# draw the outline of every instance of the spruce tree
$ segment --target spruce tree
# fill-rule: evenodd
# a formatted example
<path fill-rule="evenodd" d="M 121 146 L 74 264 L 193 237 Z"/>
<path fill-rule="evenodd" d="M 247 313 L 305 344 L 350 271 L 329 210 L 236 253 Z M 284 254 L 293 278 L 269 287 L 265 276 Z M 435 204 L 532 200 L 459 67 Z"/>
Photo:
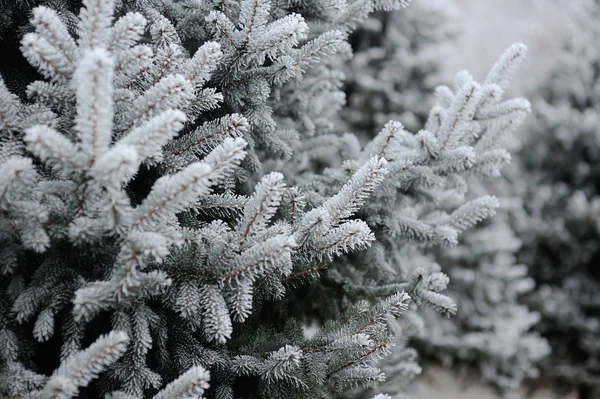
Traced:
<path fill-rule="evenodd" d="M 403 325 L 403 336 L 410 337 L 421 355 L 434 358 L 446 365 L 476 367 L 479 377 L 493 384 L 503 391 L 510 391 L 520 386 L 524 379 L 538 376 L 537 363 L 549 353 L 548 343 L 534 330 L 540 315 L 519 302 L 522 296 L 533 289 L 535 284 L 528 274 L 527 265 L 517 263 L 516 256 L 521 247 L 521 243 L 509 222 L 524 213 L 518 197 L 510 197 L 513 190 L 507 182 L 498 178 L 502 166 L 510 163 L 511 157 L 504 147 L 514 147 L 512 133 L 530 111 L 529 104 L 520 98 L 504 102 L 492 115 L 478 109 L 473 120 L 474 151 L 484 150 L 472 167 L 467 166 L 460 176 L 464 181 L 464 191 L 457 190 L 440 201 L 438 196 L 428 197 L 434 201 L 426 208 L 431 214 L 425 214 L 424 220 L 433 220 L 451 209 L 456 216 L 464 212 L 473 212 L 472 216 L 484 219 L 488 211 L 495 216 L 476 228 L 452 224 L 458 231 L 469 230 L 457 246 L 436 246 L 425 250 L 431 264 L 450 276 L 450 284 L 446 294 L 457 302 L 459 311 L 456 315 L 445 320 L 431 312 L 421 311 Z M 516 45 L 510 48 L 486 78 L 488 83 L 496 73 L 514 70 L 524 57 L 524 47 Z M 401 375 L 407 371 L 396 366 L 391 355 L 388 367 Z M 457 75 L 455 87 L 459 87 L 469 75 L 463 71 Z M 437 89 L 438 100 L 437 107 L 443 106 L 443 86 Z M 500 90 L 506 89 L 510 80 L 504 79 L 497 82 Z M 393 384 L 386 383 L 385 388 L 391 392 L 396 390 Z M 416 206 L 423 206 L 427 201 L 419 197 Z M 489 161 L 493 162 L 493 169 L 483 165 Z M 416 257 L 412 253 L 410 262 L 415 263 Z M 348 112 L 354 111 L 355 104 L 351 104 Z M 387 217 L 382 220 L 395 220 L 397 217 Z M 370 216 L 378 213 L 369 209 Z M 433 110 L 427 125 L 435 114 Z"/>
<path fill-rule="evenodd" d="M 456 316 L 442 321 L 436 314 L 427 315 L 427 327 L 414 338 L 421 353 L 433 358 L 448 367 L 459 367 L 473 378 L 481 379 L 496 386 L 501 392 L 509 392 L 520 387 L 526 379 L 540 377 L 538 364 L 550 354 L 550 348 L 545 338 L 541 337 L 539 331 L 540 314 L 522 301 L 523 297 L 534 290 L 537 283 L 529 276 L 529 266 L 518 262 L 517 257 L 524 246 L 510 222 L 525 215 L 521 198 L 505 196 L 512 190 L 496 180 L 491 188 L 487 181 L 481 182 L 470 180 L 470 195 L 483 196 L 493 191 L 498 197 L 499 206 L 494 216 L 465 233 L 463 240 L 453 248 L 436 252 L 436 257 L 444 271 L 448 271 L 451 283 L 446 294 L 456 300 L 459 309 Z M 473 376 L 472 367 L 479 375 Z"/>
<path fill-rule="evenodd" d="M 372 15 L 351 37 L 354 55 L 346 68 L 345 90 L 348 96 L 348 107 L 344 108 L 342 122 L 346 122 L 353 132 L 371 135 L 380 129 L 390 120 L 400 120 L 410 131 L 417 131 L 423 128 L 430 110 L 434 103 L 434 91 L 437 86 L 444 83 L 445 60 L 452 54 L 450 48 L 460 31 L 458 12 L 449 1 L 415 1 L 405 9 Z"/>
<path fill-rule="evenodd" d="M 525 379 L 539 375 L 535 364 L 549 352 L 548 344 L 533 330 L 540 316 L 518 301 L 523 295 L 535 288 L 526 265 L 517 263 L 515 258 L 522 245 L 508 222 L 523 211 L 518 198 L 510 196 L 513 190 L 505 182 L 468 176 L 469 191 L 467 197 L 473 199 L 491 194 L 498 195 L 503 206 L 497 208 L 495 218 L 466 233 L 465 237 L 456 247 L 438 249 L 432 253 L 444 272 L 449 274 L 451 282 L 446 294 L 457 301 L 459 311 L 453 318 L 441 319 L 433 312 L 424 312 L 425 320 L 416 323 L 409 329 L 412 343 L 419 349 L 419 353 L 448 365 L 474 367 L 479 371 L 479 377 L 505 391 L 518 387 Z M 434 82 L 442 80 L 443 59 L 450 51 L 448 46 L 459 31 L 455 10 L 445 2 L 417 2 L 407 9 L 371 17 L 360 30 L 353 34 L 355 53 L 348 69 L 347 88 L 350 103 L 343 110 L 344 118 L 354 132 L 370 135 L 375 127 L 395 118 L 407 123 L 416 131 L 424 126 L 433 101 Z M 508 133 L 502 140 L 503 145 L 512 145 L 513 138 Z M 527 107 L 510 111 L 524 116 L 527 111 Z M 389 382 L 384 386 L 389 387 L 395 382 Z"/>
<path fill-rule="evenodd" d="M 418 322 L 421 303 L 449 316 L 457 312 L 455 303 L 443 293 L 449 279 L 421 246 L 456 245 L 460 233 L 493 214 L 498 202 L 492 197 L 466 198 L 467 174 L 494 177 L 509 157 L 498 139 L 518 126 L 529 103 L 522 99 L 501 101 L 502 91 L 525 50 L 523 45 L 512 46 L 480 85 L 466 72 L 459 73 L 453 88 L 441 86 L 424 130 L 411 134 L 393 120 L 364 147 L 353 134 L 341 134 L 329 116 L 343 106 L 338 56 L 349 56 L 348 36 L 372 11 L 406 7 L 406 1 L 354 1 L 281 3 L 258 0 L 214 4 L 181 1 L 141 1 L 85 0 L 71 27 L 51 4 L 32 9 L 31 30 L 21 38 L 21 52 L 41 76 L 26 85 L 26 99 L 19 98 L 0 80 L 0 212 L 2 249 L 0 289 L 0 392 L 8 397 L 80 398 L 330 398 L 350 395 L 349 388 L 378 386 L 386 377 L 376 362 L 404 340 L 403 332 Z M 409 377 L 419 372 L 412 349 L 394 351 L 395 367 Z M 305 331 L 309 322 L 317 325 L 315 335 Z"/>
<path fill-rule="evenodd" d="M 521 261 L 530 265 L 531 276 L 536 280 L 538 288 L 528 299 L 527 303 L 542 314 L 541 333 L 551 342 L 552 354 L 543 364 L 543 373 L 578 389 L 581 398 L 594 398 L 600 396 L 600 346 L 597 338 L 600 331 L 600 276 L 598 269 L 600 258 L 600 109 L 600 53 L 595 42 L 600 33 L 597 22 L 600 17 L 600 4 L 593 0 L 581 3 L 581 14 L 574 22 L 576 34 L 566 40 L 550 76 L 532 93 L 534 114 L 528 123 L 521 150 L 517 155 L 519 169 L 512 174 L 511 182 L 523 198 L 527 214 L 513 223 L 524 243 L 520 256 Z"/>

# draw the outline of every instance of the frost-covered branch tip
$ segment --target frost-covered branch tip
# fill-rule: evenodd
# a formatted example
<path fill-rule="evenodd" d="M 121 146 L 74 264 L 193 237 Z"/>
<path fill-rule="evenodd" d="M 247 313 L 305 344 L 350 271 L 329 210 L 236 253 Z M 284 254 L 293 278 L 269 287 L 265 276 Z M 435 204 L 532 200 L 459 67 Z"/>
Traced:
<path fill-rule="evenodd" d="M 76 396 L 80 388 L 85 387 L 103 371 L 119 359 L 125 353 L 129 339 L 125 332 L 117 331 L 101 337 L 97 340 L 88 348 L 66 359 L 50 378 L 42 391 L 33 396 L 40 399 L 68 399 Z"/>

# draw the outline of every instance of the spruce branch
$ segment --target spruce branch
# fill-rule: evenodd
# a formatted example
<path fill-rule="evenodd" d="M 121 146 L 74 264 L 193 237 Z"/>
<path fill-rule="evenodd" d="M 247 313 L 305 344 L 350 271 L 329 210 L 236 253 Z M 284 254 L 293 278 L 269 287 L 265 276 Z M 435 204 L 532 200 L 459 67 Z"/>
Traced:
<path fill-rule="evenodd" d="M 67 168 L 67 170 L 78 171 L 84 170 L 86 163 L 84 158 L 80 154 L 77 147 L 68 139 L 63 135 L 51 127 L 42 125 L 36 125 L 26 130 L 24 139 L 27 144 L 27 149 L 51 165 L 55 165 Z"/>
<path fill-rule="evenodd" d="M 37 178 L 37 174 L 34 168 L 31 159 L 22 157 L 11 157 L 0 165 L 0 205 L 5 206 L 7 202 L 14 200 L 23 189 L 33 186 L 36 182 Z"/>
<path fill-rule="evenodd" d="M 244 216 L 238 225 L 236 230 L 240 236 L 239 246 L 243 247 L 248 240 L 254 235 L 264 230 L 267 224 L 276 212 L 281 200 L 285 186 L 283 182 L 283 174 L 274 172 L 263 177 L 257 186 L 254 194 L 244 209 Z"/>
<path fill-rule="evenodd" d="M 480 86 L 474 82 L 464 85 L 457 94 L 452 106 L 448 111 L 439 129 L 438 139 L 441 141 L 441 151 L 454 148 L 464 136 L 467 131 L 469 122 L 472 120 L 478 107 L 482 100 L 482 96 Z"/>
<path fill-rule="evenodd" d="M 208 194 L 211 185 L 213 185 L 239 163 L 246 153 L 241 149 L 246 145 L 242 138 L 225 142 L 222 146 L 218 147 L 204 160 L 208 163 L 193 163 L 181 171 L 171 176 L 164 176 L 155 183 L 152 190 L 136 211 L 137 216 L 131 228 L 139 231 L 156 226 L 169 220 L 177 213 L 182 211 L 193 204 L 200 195 Z"/>
<path fill-rule="evenodd" d="M 215 285 L 206 285 L 201 288 L 202 294 L 200 297 L 200 302 L 203 309 L 203 317 L 204 331 L 209 341 L 215 341 L 218 343 L 226 343 L 231 337 L 233 330 L 232 324 L 226 302 L 219 287 Z"/>
<path fill-rule="evenodd" d="M 216 68 L 223 55 L 220 49 L 220 45 L 215 42 L 207 42 L 198 49 L 186 67 L 186 79 L 196 88 L 202 87 L 209 78 L 211 74 Z"/>
<path fill-rule="evenodd" d="M 398 317 L 403 312 L 408 309 L 408 305 L 411 298 L 407 292 L 398 292 L 387 298 L 376 306 L 372 315 L 367 320 L 351 332 L 354 335 L 369 331 L 372 327 L 386 323 L 387 316 Z"/>
<path fill-rule="evenodd" d="M 367 248 L 371 242 L 375 241 L 375 237 L 366 223 L 361 220 L 350 220 L 332 229 L 326 234 L 315 240 L 313 250 L 320 259 L 325 256 L 332 259 L 346 253 Z"/>
<path fill-rule="evenodd" d="M 85 350 L 78 353 L 66 359 L 50 378 L 42 391 L 34 395 L 33 397 L 59 399 L 67 399 L 76 396 L 80 388 L 86 386 L 103 371 L 115 362 L 125 353 L 129 339 L 125 333 L 120 331 L 113 332 L 101 337 Z"/>
<path fill-rule="evenodd" d="M 39 72 L 43 74 L 48 79 L 55 81 L 70 81 L 74 70 L 74 66 L 68 62 L 67 58 L 64 57 L 59 50 L 45 38 L 35 33 L 27 33 L 22 40 L 21 50 L 23 54 L 31 64 L 38 68 Z"/>
<path fill-rule="evenodd" d="M 124 51 L 129 49 L 139 42 L 143 35 L 147 22 L 142 14 L 135 12 L 130 12 L 117 20 L 110 30 L 110 40 L 107 45 L 107 49 L 112 52 L 117 52 Z"/>
<path fill-rule="evenodd" d="M 185 107 L 193 97 L 193 89 L 190 83 L 182 75 L 172 74 L 162 79 L 154 85 L 134 101 L 131 107 L 131 112 L 128 112 L 125 117 L 120 123 L 119 133 L 125 133 L 143 121 L 148 119 L 160 112 L 169 109 L 173 109 Z"/>
<path fill-rule="evenodd" d="M 162 147 L 170 141 L 175 136 L 176 136 L 183 127 L 186 120 L 185 114 L 181 111 L 177 110 L 168 109 L 148 120 L 139 126 L 130 131 L 114 145 L 127 145 L 133 147 L 142 159 L 150 158 L 161 153 Z"/>
<path fill-rule="evenodd" d="M 44 6 L 38 6 L 31 11 L 33 16 L 31 23 L 35 28 L 36 32 L 58 48 L 59 51 L 65 59 L 67 64 L 74 68 L 79 52 L 77 45 L 69 33 L 66 27 L 55 10 Z"/>
<path fill-rule="evenodd" d="M 269 382 L 273 382 L 283 380 L 296 369 L 300 367 L 302 358 L 302 351 L 299 347 L 291 345 L 285 345 L 285 346 L 270 354 L 264 363 L 260 372 L 262 378 Z M 307 385 L 301 388 L 308 389 Z"/>
<path fill-rule="evenodd" d="M 262 27 L 267 23 L 271 6 L 270 1 L 260 0 L 244 0 L 240 2 L 240 8 L 239 23 L 241 27 L 242 37 L 242 45 L 247 46 L 250 41 L 250 38 L 256 29 Z"/>
<path fill-rule="evenodd" d="M 463 231 L 485 219 L 486 219 L 494 215 L 499 205 L 498 199 L 493 196 L 483 196 L 466 203 L 452 213 L 444 224 L 461 231 Z"/>
<path fill-rule="evenodd" d="M 83 7 L 80 12 L 77 32 L 79 37 L 78 42 L 79 47 L 83 49 L 92 49 L 101 47 L 105 47 L 108 43 L 111 36 L 111 29 L 114 7 L 114 0 L 82 0 Z"/>
<path fill-rule="evenodd" d="M 97 158 L 107 150 L 112 139 L 113 97 L 113 77 L 114 63 L 108 52 L 102 49 L 95 49 L 84 54 L 74 73 L 73 84 L 76 91 L 77 107 L 77 115 L 75 119 L 75 129 L 79 136 L 81 149 L 89 166 L 93 165 Z"/>
<path fill-rule="evenodd" d="M 484 81 L 484 85 L 493 84 L 499 86 L 502 90 L 506 89 L 516 70 L 523 61 L 526 55 L 527 47 L 521 43 L 517 43 L 510 46 L 503 54 L 487 75 Z"/>
<path fill-rule="evenodd" d="M 338 193 L 323 204 L 323 208 L 331 215 L 331 219 L 330 223 L 334 225 L 354 214 L 369 195 L 385 177 L 387 170 L 386 168 L 387 164 L 386 160 L 382 158 L 374 157 L 362 166 L 342 188 Z"/>
<path fill-rule="evenodd" d="M 291 255 L 297 246 L 292 236 L 277 235 L 266 240 L 259 245 L 255 245 L 247 249 L 235 258 L 229 267 L 231 270 L 217 278 L 220 280 L 232 280 L 237 281 L 241 278 L 247 279 L 253 281 L 269 272 L 276 270 L 281 274 L 286 275 L 291 272 Z"/>
<path fill-rule="evenodd" d="M 277 54 L 288 51 L 298 44 L 300 40 L 306 39 L 308 28 L 303 17 L 298 14 L 291 14 L 273 22 L 262 29 L 255 39 L 249 42 L 246 52 L 249 55 L 258 60 L 259 65 L 263 63 L 265 56 L 273 60 Z"/>
<path fill-rule="evenodd" d="M 206 216 L 213 216 L 221 218 L 239 218 L 248 202 L 248 198 L 244 196 L 240 196 L 232 194 L 209 194 L 200 199 L 196 205 L 191 209 L 194 213 Z"/>
<path fill-rule="evenodd" d="M 0 76 L 0 131 L 5 131 L 10 134 L 19 128 L 21 118 L 19 114 L 22 108 L 21 104 L 17 96 L 9 91 L 6 86 L 4 81 Z"/>
<path fill-rule="evenodd" d="M 208 382 L 210 379 L 209 372 L 201 366 L 195 366 L 184 373 L 153 397 L 153 399 L 202 399 L 203 392 L 209 388 Z"/>
<path fill-rule="evenodd" d="M 243 322 L 250 316 L 253 304 L 253 299 L 254 289 L 251 279 L 239 279 L 233 295 L 230 296 L 229 300 L 231 311 L 233 315 L 233 319 L 238 322 Z"/>
<path fill-rule="evenodd" d="M 403 133 L 404 129 L 403 125 L 399 122 L 393 121 L 389 121 L 384 127 L 378 135 L 374 139 L 370 140 L 363 152 L 365 157 L 370 157 L 377 156 L 387 160 L 394 160 L 395 158 L 393 151 L 395 147 L 399 146 L 401 144 L 402 140 L 401 134 Z"/>
<path fill-rule="evenodd" d="M 183 282 L 178 288 L 178 292 L 175 305 L 175 310 L 184 318 L 188 318 L 197 317 L 200 312 L 200 303 L 201 291 L 195 283 L 187 281 L 189 282 Z"/>
<path fill-rule="evenodd" d="M 134 87 L 139 81 L 148 71 L 152 62 L 153 52 L 151 47 L 143 44 L 139 44 L 126 51 L 122 51 L 115 53 L 115 81 L 121 87 L 127 89 Z"/>
<path fill-rule="evenodd" d="M 173 159 L 168 161 L 175 164 L 192 162 L 198 156 L 204 155 L 228 137 L 234 138 L 241 137 L 248 131 L 248 123 L 245 117 L 238 114 L 231 114 L 212 121 L 206 122 L 192 132 L 168 144 L 165 150 Z"/>

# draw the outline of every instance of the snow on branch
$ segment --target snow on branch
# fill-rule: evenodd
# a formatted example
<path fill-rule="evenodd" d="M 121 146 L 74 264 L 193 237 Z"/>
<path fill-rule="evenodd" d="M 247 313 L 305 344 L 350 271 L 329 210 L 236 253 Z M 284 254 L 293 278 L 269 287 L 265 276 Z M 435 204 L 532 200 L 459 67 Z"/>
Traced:
<path fill-rule="evenodd" d="M 149 89 L 142 95 L 136 98 L 131 105 L 131 109 L 119 123 L 119 132 L 123 133 L 128 131 L 140 123 L 150 118 L 160 112 L 169 109 L 181 108 L 188 105 L 194 95 L 194 91 L 189 81 L 183 75 L 173 74 L 162 79 Z"/>
<path fill-rule="evenodd" d="M 212 153 L 207 156 L 206 162 L 194 163 L 174 175 L 161 177 L 154 185 L 152 190 L 148 196 L 136 210 L 136 218 L 132 225 L 133 229 L 138 231 L 156 228 L 159 224 L 167 223 L 178 213 L 190 206 L 202 195 L 209 193 L 209 187 L 217 183 L 219 178 L 241 162 L 246 153 L 241 149 L 246 145 L 242 139 L 236 139 L 214 149 Z"/>
<path fill-rule="evenodd" d="M 208 371 L 201 366 L 196 366 L 191 368 L 180 376 L 174 381 L 169 384 L 162 390 L 153 397 L 153 399 L 202 399 L 205 390 L 209 389 L 209 384 L 210 376 Z"/>
<path fill-rule="evenodd" d="M 140 41 L 144 32 L 147 22 L 142 14 L 135 12 L 130 12 L 117 20 L 110 30 L 110 41 L 108 42 L 107 49 L 112 52 L 125 51 L 132 47 Z"/>
<path fill-rule="evenodd" d="M 244 209 L 244 216 L 238 225 L 236 231 L 240 237 L 239 246 L 243 247 L 252 236 L 262 232 L 277 210 L 284 192 L 285 185 L 283 182 L 283 174 L 274 172 L 263 177 L 257 186 L 254 194 Z"/>
<path fill-rule="evenodd" d="M 42 125 L 36 125 L 26 130 L 24 139 L 27 144 L 27 149 L 51 165 L 56 165 L 67 170 L 80 171 L 85 168 L 85 161 L 74 144 L 63 135 L 51 127 Z"/>
<path fill-rule="evenodd" d="M 139 156 L 143 159 L 154 157 L 161 153 L 161 149 L 175 136 L 176 136 L 183 127 L 186 120 L 186 116 L 182 111 L 170 109 L 168 109 L 148 120 L 139 126 L 134 128 L 118 141 L 115 145 L 129 145 L 136 149 Z"/>
<path fill-rule="evenodd" d="M 186 67 L 186 78 L 193 86 L 198 88 L 203 86 L 217 66 L 223 55 L 220 49 L 220 45 L 215 42 L 207 42 L 198 49 Z"/>
<path fill-rule="evenodd" d="M 94 49 L 84 54 L 75 71 L 72 84 L 76 91 L 77 107 L 77 115 L 75 119 L 75 129 L 79 135 L 81 152 L 86 156 L 86 161 L 90 166 L 94 164 L 98 156 L 105 152 L 111 143 L 112 135 L 113 101 L 113 84 L 114 62 L 107 51 L 103 49 Z"/>
<path fill-rule="evenodd" d="M 524 60 L 527 52 L 527 47 L 521 43 L 516 43 L 511 46 L 505 51 L 497 62 L 490 71 L 484 81 L 484 85 L 493 84 L 499 86 L 503 91 L 507 87 L 516 70 Z"/>
<path fill-rule="evenodd" d="M 90 49 L 107 46 L 111 34 L 111 28 L 113 16 L 114 4 L 114 0 L 83 0 L 83 7 L 80 13 L 80 21 L 78 27 L 78 34 L 79 38 L 78 43 L 79 47 L 83 49 Z"/>
<path fill-rule="evenodd" d="M 33 395 L 37 398 L 68 399 L 74 397 L 78 394 L 79 388 L 86 386 L 103 371 L 118 360 L 126 351 L 129 338 L 124 332 L 119 331 L 108 334 L 99 338 L 88 348 L 66 359 L 50 378 L 42 391 Z"/>
<path fill-rule="evenodd" d="M 494 215 L 499 205 L 498 199 L 493 196 L 482 196 L 466 203 L 454 211 L 449 215 L 448 219 L 444 224 L 454 228 L 460 231 L 464 231 L 468 228 L 473 226 L 479 222 L 488 218 Z"/>
<path fill-rule="evenodd" d="M 320 258 L 324 256 L 331 259 L 346 253 L 367 248 L 371 242 L 375 241 L 375 237 L 366 223 L 361 220 L 351 220 L 341 224 L 336 228 L 332 229 L 326 234 L 316 240 L 313 249 L 316 255 Z"/>
<path fill-rule="evenodd" d="M 53 81 L 67 81 L 71 79 L 74 69 L 74 65 L 70 63 L 66 57 L 47 39 L 36 33 L 27 33 L 22 40 L 21 50 L 26 59 L 34 66 L 38 68 L 39 72 L 47 78 Z"/>
<path fill-rule="evenodd" d="M 203 309 L 204 319 L 203 318 L 204 331 L 209 341 L 215 341 L 219 343 L 224 343 L 230 338 L 233 331 L 232 323 L 226 303 L 221 291 L 216 285 L 207 285 L 202 288 L 202 294 L 200 298 L 200 302 Z"/>
<path fill-rule="evenodd" d="M 206 122 L 188 134 L 169 143 L 166 147 L 166 152 L 168 155 L 167 163 L 177 165 L 181 164 L 185 165 L 197 160 L 197 157 L 202 156 L 229 137 L 234 138 L 241 137 L 248 131 L 248 123 L 245 117 L 238 114 L 231 114 L 218 119 Z"/>
<path fill-rule="evenodd" d="M 354 214 L 364 202 L 369 195 L 386 176 L 387 168 L 387 161 L 383 158 L 374 157 L 362 166 L 342 188 L 338 193 L 323 204 L 323 208 L 331 215 L 330 223 L 336 224 Z"/>
<path fill-rule="evenodd" d="M 0 76 L 0 131 L 11 132 L 19 128 L 21 118 L 19 114 L 20 114 L 22 106 L 17 96 L 9 91 L 6 86 L 4 81 Z"/>
<path fill-rule="evenodd" d="M 66 63 L 74 67 L 79 54 L 79 50 L 75 41 L 69 33 L 66 27 L 55 10 L 44 6 L 39 6 L 32 10 L 33 20 L 32 18 L 31 23 L 35 28 L 36 33 L 46 39 L 56 47 L 65 59 Z"/>

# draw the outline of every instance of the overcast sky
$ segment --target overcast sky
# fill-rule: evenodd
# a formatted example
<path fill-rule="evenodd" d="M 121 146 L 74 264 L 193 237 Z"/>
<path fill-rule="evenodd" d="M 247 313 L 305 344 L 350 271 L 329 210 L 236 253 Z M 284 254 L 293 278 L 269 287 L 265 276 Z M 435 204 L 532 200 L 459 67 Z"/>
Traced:
<path fill-rule="evenodd" d="M 577 7 L 579 0 L 575 0 L 560 7 L 554 7 L 554 0 L 441 0 L 455 3 L 461 11 L 460 18 L 464 19 L 464 33 L 458 42 L 455 55 L 448 66 L 453 75 L 458 69 L 468 69 L 477 79 L 481 79 L 504 49 L 514 42 L 524 42 L 529 48 L 527 60 L 511 88 L 512 93 L 522 95 L 529 85 L 535 83 L 537 79 L 542 79 L 554 60 L 561 43 L 561 39 L 569 30 L 566 17 L 569 13 L 569 8 Z M 412 0 L 415 1 L 441 1 L 439 0 Z"/>

